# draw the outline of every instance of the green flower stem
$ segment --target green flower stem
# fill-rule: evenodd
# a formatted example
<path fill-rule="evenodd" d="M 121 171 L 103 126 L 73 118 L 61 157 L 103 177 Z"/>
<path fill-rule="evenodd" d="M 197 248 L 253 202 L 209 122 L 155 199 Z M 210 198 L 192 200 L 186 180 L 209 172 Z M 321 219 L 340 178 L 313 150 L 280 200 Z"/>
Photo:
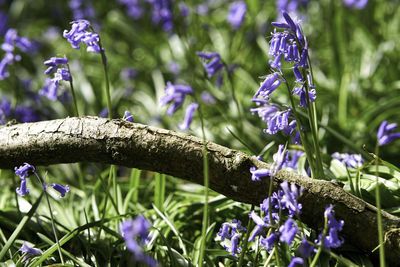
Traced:
<path fill-rule="evenodd" d="M 71 92 L 73 100 L 75 112 L 75 113 L 77 117 L 81 116 L 79 114 L 77 103 L 77 101 L 74 88 L 73 83 L 73 79 L 71 73 L 69 64 L 65 64 L 67 65 L 68 72 L 70 75 L 70 80 L 69 80 Z"/>
<path fill-rule="evenodd" d="M 323 234 L 321 239 L 321 243 L 316 254 L 313 259 L 313 260 L 310 265 L 310 267 L 314 267 L 316 264 L 321 253 L 323 249 L 325 238 L 327 234 L 328 228 L 328 220 L 327 216 L 324 216 L 324 229 Z"/>
<path fill-rule="evenodd" d="M 209 180 L 209 174 L 208 157 L 207 144 L 202 113 L 201 110 L 201 104 L 199 104 L 199 108 L 198 109 L 201 126 L 203 141 L 203 164 L 204 186 L 204 197 L 205 199 L 203 212 L 202 231 L 202 236 L 200 246 L 199 261 L 198 263 L 199 267 L 203 267 L 205 248 L 206 238 L 209 221 L 208 208 L 208 202 Z"/>
<path fill-rule="evenodd" d="M 106 91 L 106 95 L 108 114 L 108 118 L 112 119 L 112 112 L 111 97 L 109 81 L 107 63 L 107 61 L 104 49 L 101 43 L 101 42 L 100 38 L 98 42 L 99 45 L 102 62 L 104 70 L 105 80 Z"/>
<path fill-rule="evenodd" d="M 379 146 L 378 141 L 377 141 L 375 149 L 375 154 L 377 158 L 377 160 L 375 160 L 376 172 L 376 185 L 375 196 L 376 200 L 377 216 L 378 231 L 379 249 L 379 255 L 380 267 L 385 267 L 385 252 L 384 248 L 383 231 L 382 223 L 381 208 L 380 194 L 379 185 L 379 175 L 378 173 L 379 159 L 378 155 L 379 151 Z"/>
<path fill-rule="evenodd" d="M 242 249 L 239 260 L 238 266 L 243 266 L 243 262 L 245 254 L 247 250 L 248 241 L 250 234 L 251 231 L 250 230 L 252 223 L 252 219 L 249 217 L 248 219 L 247 230 L 246 234 L 244 238 Z M 254 205 L 251 205 L 251 211 L 254 211 Z"/>
<path fill-rule="evenodd" d="M 243 119 L 239 102 L 236 97 L 235 90 L 233 84 L 233 82 L 232 75 L 229 73 L 227 73 L 230 84 L 230 88 L 233 100 L 237 108 L 238 112 L 238 117 L 239 117 L 237 122 L 239 125 L 239 131 L 242 135 L 243 133 Z M 224 63 L 225 68 L 227 71 L 228 72 L 228 66 Z"/>
<path fill-rule="evenodd" d="M 57 234 L 54 221 L 55 221 L 53 215 L 49 199 L 46 188 L 45 181 L 42 182 L 41 178 L 39 176 L 35 171 L 34 173 L 42 187 L 43 188 L 47 203 L 50 215 L 52 226 L 53 233 L 56 241 L 57 247 L 62 265 L 66 265 L 65 264 L 62 253 L 61 248 Z"/>

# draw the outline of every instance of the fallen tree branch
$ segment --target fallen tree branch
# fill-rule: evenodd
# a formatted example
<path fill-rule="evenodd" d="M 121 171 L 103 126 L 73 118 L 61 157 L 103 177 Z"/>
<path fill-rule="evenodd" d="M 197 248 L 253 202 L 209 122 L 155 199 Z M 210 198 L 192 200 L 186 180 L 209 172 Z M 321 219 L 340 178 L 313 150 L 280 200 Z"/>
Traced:
<path fill-rule="evenodd" d="M 82 162 L 99 162 L 131 167 L 163 173 L 199 184 L 203 183 L 202 139 L 196 137 L 140 124 L 94 117 L 82 117 L 13 125 L 0 127 L 0 169 L 14 168 L 25 162 L 35 165 Z M 323 215 L 325 207 L 332 203 L 335 207 L 336 216 L 346 222 L 342 233 L 346 241 L 368 254 L 378 245 L 376 214 L 375 207 L 344 191 L 341 187 L 330 182 L 308 178 L 292 172 L 280 171 L 273 180 L 274 190 L 279 189 L 279 184 L 285 180 L 303 187 L 304 193 L 300 200 L 303 205 L 302 221 L 314 229 L 320 230 L 323 225 Z M 269 168 L 269 164 L 260 161 L 244 153 L 209 142 L 207 148 L 209 152 L 210 188 L 236 201 L 258 205 L 266 198 L 269 178 L 265 179 L 261 182 L 251 182 L 249 167 Z M 383 225 L 386 236 L 385 246 L 387 259 L 392 265 L 398 265 L 400 261 L 400 229 L 397 229 L 400 219 L 383 211 Z"/>

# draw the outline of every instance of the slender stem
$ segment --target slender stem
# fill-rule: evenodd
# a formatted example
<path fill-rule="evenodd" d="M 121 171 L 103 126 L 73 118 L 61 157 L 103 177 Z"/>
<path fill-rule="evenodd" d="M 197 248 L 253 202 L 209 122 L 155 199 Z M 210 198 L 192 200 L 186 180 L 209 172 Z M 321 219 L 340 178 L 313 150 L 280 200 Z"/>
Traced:
<path fill-rule="evenodd" d="M 50 203 L 46 188 L 45 181 L 42 182 L 41 178 L 39 176 L 35 171 L 34 173 L 42 187 L 43 188 L 47 203 L 51 219 L 52 227 L 53 232 L 55 237 L 56 243 L 62 265 L 65 265 L 63 257 L 61 250 L 61 248 L 57 234 L 55 226 L 54 219 Z"/>
<path fill-rule="evenodd" d="M 74 107 L 76 115 L 77 117 L 81 116 L 79 114 L 77 103 L 77 101 L 74 88 L 73 83 L 73 79 L 71 73 L 69 64 L 67 62 L 66 66 L 67 65 L 68 72 L 70 76 L 70 80 L 69 80 L 71 92 L 74 104 Z"/>
<path fill-rule="evenodd" d="M 379 160 L 375 160 L 376 172 L 376 185 L 375 196 L 376 200 L 377 216 L 378 231 L 379 249 L 379 253 L 380 267 L 384 267 L 385 265 L 385 252 L 384 248 L 383 231 L 382 222 L 381 209 L 380 192 L 379 187 L 379 183 L 378 166 Z M 378 159 L 379 147 L 378 140 L 375 149 L 375 154 Z"/>
<path fill-rule="evenodd" d="M 236 97 L 235 91 L 234 89 L 232 76 L 229 72 L 226 64 L 225 67 L 227 69 L 227 73 L 230 84 L 230 87 L 232 95 L 233 100 L 237 108 L 238 112 L 238 116 L 239 118 L 238 122 L 240 129 L 239 127 L 239 131 L 242 135 L 243 131 L 243 120 L 240 106 L 238 101 Z"/>
<path fill-rule="evenodd" d="M 316 254 L 313 259 L 313 260 L 310 265 L 310 267 L 314 267 L 315 266 L 320 255 L 323 249 L 325 238 L 327 234 L 328 228 L 328 220 L 327 216 L 324 216 L 324 229 L 323 234 L 321 239 L 321 243 Z"/>
<path fill-rule="evenodd" d="M 250 230 L 252 224 L 252 220 L 250 217 L 248 218 L 247 231 L 244 240 L 241 253 L 240 256 L 238 266 L 243 266 L 243 262 L 245 254 L 247 250 L 248 241 L 250 234 L 251 231 Z M 254 205 L 251 205 L 251 211 L 254 211 Z"/>
<path fill-rule="evenodd" d="M 201 124 L 202 135 L 203 139 L 203 164 L 204 186 L 204 196 L 205 198 L 203 214 L 202 229 L 202 235 L 200 247 L 199 263 L 199 267 L 203 267 L 203 261 L 205 249 L 206 236 L 208 227 L 209 220 L 208 217 L 208 202 L 209 180 L 209 174 L 208 157 L 207 144 L 204 126 L 204 123 L 202 114 L 201 110 L 201 106 L 199 103 L 199 116 Z"/>
<path fill-rule="evenodd" d="M 101 235 L 101 232 L 103 228 L 103 224 L 105 217 L 107 205 L 108 203 L 109 193 L 111 185 L 112 178 L 114 171 L 115 166 L 111 164 L 108 178 L 108 182 L 106 192 L 106 196 L 103 209 L 100 225 L 100 229 L 99 231 L 97 240 L 99 240 Z"/>

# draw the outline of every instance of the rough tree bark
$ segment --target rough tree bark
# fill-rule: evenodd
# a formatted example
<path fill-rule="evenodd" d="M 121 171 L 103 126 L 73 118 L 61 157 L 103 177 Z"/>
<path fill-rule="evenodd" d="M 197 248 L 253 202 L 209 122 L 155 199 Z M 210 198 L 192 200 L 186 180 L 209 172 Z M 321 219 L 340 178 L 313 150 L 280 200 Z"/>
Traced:
<path fill-rule="evenodd" d="M 203 184 L 202 140 L 196 137 L 150 126 L 118 120 L 113 120 L 94 117 L 84 117 L 20 124 L 0 127 L 0 168 L 8 169 L 26 162 L 35 165 L 81 162 L 99 162 L 131 167 L 163 173 L 184 179 L 199 184 Z M 314 229 L 320 230 L 323 223 L 324 208 L 330 204 L 334 205 L 337 218 L 345 220 L 345 224 L 342 233 L 346 241 L 368 254 L 377 246 L 377 227 L 375 207 L 344 191 L 341 187 L 323 180 L 316 180 L 286 171 L 280 171 L 273 180 L 274 191 L 279 189 L 279 185 L 284 179 L 305 189 L 300 201 L 303 205 L 302 221 Z M 259 205 L 265 197 L 270 179 L 266 178 L 259 182 L 251 182 L 249 171 L 250 167 L 269 168 L 269 164 L 260 161 L 244 153 L 208 142 L 210 173 L 210 188 L 236 201 Z M 386 236 L 385 244 L 387 260 L 393 265 L 398 265 L 400 261 L 400 218 L 383 212 L 383 225 Z"/>

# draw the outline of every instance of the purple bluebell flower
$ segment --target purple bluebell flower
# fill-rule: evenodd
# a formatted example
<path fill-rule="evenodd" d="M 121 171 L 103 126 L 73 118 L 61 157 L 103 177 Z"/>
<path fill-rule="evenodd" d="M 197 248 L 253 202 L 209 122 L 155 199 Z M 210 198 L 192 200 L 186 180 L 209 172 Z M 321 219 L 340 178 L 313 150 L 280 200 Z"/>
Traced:
<path fill-rule="evenodd" d="M 42 254 L 39 250 L 35 249 L 30 247 L 24 242 L 22 246 L 19 250 L 20 251 L 24 254 L 27 253 L 27 255 L 23 258 L 22 262 L 28 259 L 29 257 L 34 256 L 38 256 Z"/>
<path fill-rule="evenodd" d="M 290 150 L 289 153 L 289 159 L 284 163 L 283 167 L 287 167 L 292 169 L 297 170 L 298 166 L 298 162 L 299 158 L 305 155 L 305 152 L 297 150 Z"/>
<path fill-rule="evenodd" d="M 178 125 L 179 129 L 183 131 L 186 130 L 188 130 L 192 121 L 194 113 L 198 107 L 198 105 L 196 102 L 192 102 L 186 109 L 186 113 L 185 116 L 184 121 L 183 123 Z"/>
<path fill-rule="evenodd" d="M 261 236 L 265 237 L 266 236 L 266 232 L 265 230 L 269 225 L 264 221 L 268 218 L 266 217 L 262 218 L 258 215 L 256 214 L 254 210 L 250 212 L 249 217 L 254 221 L 256 225 L 253 230 L 250 236 L 249 237 L 248 241 L 254 241 L 256 236 Z"/>
<path fill-rule="evenodd" d="M 260 105 L 264 104 L 265 106 L 249 109 L 253 114 L 257 113 L 262 120 L 267 123 L 268 129 L 264 129 L 264 132 L 270 134 L 275 134 L 279 131 L 284 131 L 287 133 L 291 133 L 296 125 L 294 123 L 290 124 L 289 120 L 295 120 L 290 117 L 291 113 L 291 109 L 283 110 L 279 105 L 271 103 L 257 99 L 250 100 L 257 103 L 256 104 Z"/>
<path fill-rule="evenodd" d="M 279 236 L 274 232 L 275 233 L 271 233 L 268 237 L 260 239 L 260 244 L 265 247 L 267 251 L 270 251 L 274 245 L 279 239 Z"/>
<path fill-rule="evenodd" d="M 282 204 L 285 206 L 289 213 L 288 215 L 291 217 L 301 214 L 302 204 L 298 203 L 298 199 L 301 195 L 303 191 L 303 188 L 298 189 L 296 185 L 292 183 L 291 183 L 289 188 L 289 184 L 286 180 L 280 184 L 280 185 L 284 193 L 281 200 Z"/>
<path fill-rule="evenodd" d="M 203 65 L 207 73 L 208 78 L 210 78 L 216 74 L 221 70 L 225 67 L 224 66 L 221 61 L 220 55 L 216 52 L 197 52 L 196 54 L 201 57 L 203 61 Z"/>
<path fill-rule="evenodd" d="M 300 98 L 300 102 L 299 106 L 306 108 L 308 107 L 306 92 L 304 86 L 304 85 L 300 86 L 296 86 L 292 91 L 293 95 L 298 95 Z M 312 89 L 308 91 L 309 101 L 311 102 L 315 102 L 316 96 L 316 94 L 315 89 Z"/>
<path fill-rule="evenodd" d="M 246 3 L 242 1 L 238 2 L 235 2 L 230 5 L 229 11 L 228 15 L 227 20 L 232 26 L 236 31 L 239 28 L 243 22 L 246 12 Z"/>
<path fill-rule="evenodd" d="M 280 236 L 279 238 L 281 242 L 285 242 L 286 243 L 290 246 L 295 236 L 298 231 L 298 228 L 296 222 L 292 219 L 290 218 L 279 228 Z"/>
<path fill-rule="evenodd" d="M 30 107 L 19 105 L 15 108 L 14 112 L 14 116 L 21 122 L 33 122 L 40 121 L 41 119 L 37 111 L 34 109 Z"/>
<path fill-rule="evenodd" d="M 172 103 L 168 109 L 167 111 L 167 115 L 172 115 L 182 104 L 187 94 L 192 94 L 193 92 L 192 88 L 190 86 L 184 85 L 174 85 L 170 82 L 167 82 L 167 85 L 165 89 L 166 95 L 161 98 L 160 101 L 162 105 L 163 106 L 168 105 L 166 104 Z"/>
<path fill-rule="evenodd" d="M 217 234 L 219 236 L 220 236 L 222 242 L 225 239 L 230 239 L 233 235 L 235 233 L 239 230 L 240 231 L 246 231 L 246 228 L 242 226 L 241 225 L 241 221 L 239 220 L 233 219 L 233 221 L 231 222 L 226 222 L 222 224 L 222 226 Z"/>
<path fill-rule="evenodd" d="M 348 167 L 356 169 L 361 167 L 363 164 L 364 160 L 361 155 L 362 154 L 349 154 L 345 153 L 341 154 L 341 153 L 336 152 L 332 154 L 332 158 L 339 160 L 340 162 L 344 164 Z"/>
<path fill-rule="evenodd" d="M 397 126 L 397 124 L 395 123 L 388 124 L 388 123 L 386 120 L 382 122 L 378 130 L 377 135 L 378 142 L 379 146 L 382 146 L 387 144 L 395 140 L 400 138 L 400 132 L 393 133 L 393 131 Z"/>
<path fill-rule="evenodd" d="M 289 265 L 287 266 L 290 267 L 294 267 L 298 264 L 302 266 L 304 265 L 304 261 L 303 258 L 299 257 L 293 257 Z"/>
<path fill-rule="evenodd" d="M 51 78 L 47 78 L 45 84 L 43 88 L 39 90 L 38 94 L 41 96 L 44 96 L 50 100 L 54 101 L 58 99 L 58 89 L 56 85 L 54 83 Z"/>
<path fill-rule="evenodd" d="M 0 124 L 5 124 L 7 120 L 11 113 L 11 104 L 8 97 L 5 97 L 1 100 L 0 105 Z"/>
<path fill-rule="evenodd" d="M 163 30 L 168 32 L 172 30 L 173 28 L 172 13 L 173 9 L 173 5 L 172 0 L 148 0 L 146 1 L 152 5 L 152 20 L 154 24 L 160 24 L 161 22 Z"/>
<path fill-rule="evenodd" d="M 134 261 L 140 261 L 146 263 L 151 266 L 157 266 L 156 261 L 151 257 L 145 254 L 142 250 L 141 246 L 145 245 L 149 238 L 148 231 L 151 226 L 150 222 L 142 215 L 138 215 L 135 220 L 129 219 L 121 223 L 120 227 L 120 231 L 125 241 L 127 249 L 132 252 Z"/>
<path fill-rule="evenodd" d="M 343 0 L 343 2 L 346 6 L 355 8 L 360 9 L 361 9 L 365 8 L 368 2 L 368 0 Z"/>
<path fill-rule="evenodd" d="M 26 180 L 25 178 L 21 180 L 21 184 L 19 188 L 16 189 L 16 193 L 21 196 L 26 196 L 24 195 L 29 194 L 29 190 L 26 185 L 27 179 Z"/>
<path fill-rule="evenodd" d="M 211 104 L 215 104 L 216 102 L 215 98 L 207 91 L 203 91 L 201 95 L 201 98 L 204 103 Z"/>
<path fill-rule="evenodd" d="M 2 80 L 6 78 L 10 75 L 8 71 L 7 70 L 8 65 L 10 65 L 15 62 L 21 60 L 21 56 L 19 55 L 15 55 L 12 53 L 6 53 L 3 59 L 1 60 L 0 65 L 0 80 Z"/>
<path fill-rule="evenodd" d="M 261 181 L 260 177 L 262 177 L 269 176 L 271 172 L 270 169 L 263 169 L 265 168 L 259 169 L 254 168 L 256 167 L 252 167 L 251 166 L 250 171 L 252 175 L 252 181 Z"/>
<path fill-rule="evenodd" d="M 125 120 L 133 123 L 134 121 L 133 117 L 129 111 L 125 111 L 123 119 L 125 119 Z"/>
<path fill-rule="evenodd" d="M 304 238 L 301 243 L 301 247 L 300 245 L 299 250 L 300 255 L 304 258 L 306 258 L 310 257 L 311 253 L 313 252 L 314 248 L 312 245 L 310 245 L 308 241 Z"/>
<path fill-rule="evenodd" d="M 73 13 L 73 17 L 75 20 L 87 18 L 87 19 L 91 19 L 95 17 L 95 10 L 91 1 L 87 0 L 83 1 L 84 0 L 70 0 L 69 2 L 69 6 Z"/>
<path fill-rule="evenodd" d="M 144 11 L 142 7 L 139 4 L 139 0 L 118 0 L 118 2 L 124 5 L 125 5 L 126 11 L 128 15 L 134 19 L 138 19 L 142 17 Z"/>
<path fill-rule="evenodd" d="M 67 193 L 69 192 L 69 185 L 66 185 L 65 187 L 61 185 L 54 183 L 51 185 L 53 188 L 54 189 L 60 193 L 60 194 L 59 198 L 63 198 L 66 194 Z"/>
<path fill-rule="evenodd" d="M 344 224 L 344 220 L 337 221 L 334 215 L 333 205 L 331 205 L 325 208 L 324 217 L 328 218 L 328 233 L 325 237 L 324 244 L 323 244 L 325 249 L 329 250 L 332 248 L 336 248 L 342 245 L 344 242 L 343 238 L 339 238 L 338 233 L 338 232 L 342 230 Z M 317 245 L 320 245 L 323 236 L 322 232 L 319 236 L 318 240 Z"/>
<path fill-rule="evenodd" d="M 168 65 L 168 67 L 169 71 L 175 74 L 178 74 L 181 70 L 180 66 L 178 62 L 172 61 L 174 62 L 170 62 Z"/>
<path fill-rule="evenodd" d="M 104 108 L 99 114 L 99 117 L 104 118 L 106 118 L 108 115 L 108 108 Z"/>
<path fill-rule="evenodd" d="M 276 72 L 269 75 L 267 75 L 262 83 L 260 83 L 260 87 L 256 93 L 253 98 L 255 99 L 259 96 L 266 100 L 269 100 L 269 97 L 272 92 L 281 84 L 282 80 L 278 79 L 279 78 L 279 74 L 280 73 Z"/>
<path fill-rule="evenodd" d="M 11 53 L 15 52 L 15 47 L 19 48 L 22 52 L 28 53 L 32 53 L 35 52 L 35 47 L 33 43 L 28 39 L 26 37 L 22 37 L 18 36 L 17 31 L 17 30 L 11 28 L 9 29 L 8 29 L 4 37 L 4 42 L 1 46 L 1 49 L 5 51 L 7 53 Z"/>
<path fill-rule="evenodd" d="M 26 179 L 27 177 L 35 172 L 35 168 L 34 166 L 27 163 L 25 163 L 19 167 L 15 167 L 14 170 L 16 175 L 20 177 L 22 179 Z"/>
<path fill-rule="evenodd" d="M 44 65 L 48 66 L 48 68 L 44 73 L 44 74 L 48 75 L 54 72 L 59 65 L 61 65 L 68 64 L 68 60 L 64 55 L 64 58 L 52 57 L 44 62 Z"/>
<path fill-rule="evenodd" d="M 91 25 L 89 21 L 83 19 L 79 19 L 71 22 L 72 26 L 70 31 L 64 29 L 63 37 L 67 39 L 74 49 L 79 49 L 81 43 L 85 43 L 87 46 L 87 52 L 100 53 L 100 48 L 99 44 L 100 38 L 98 34 L 94 32 L 86 31 Z"/>

